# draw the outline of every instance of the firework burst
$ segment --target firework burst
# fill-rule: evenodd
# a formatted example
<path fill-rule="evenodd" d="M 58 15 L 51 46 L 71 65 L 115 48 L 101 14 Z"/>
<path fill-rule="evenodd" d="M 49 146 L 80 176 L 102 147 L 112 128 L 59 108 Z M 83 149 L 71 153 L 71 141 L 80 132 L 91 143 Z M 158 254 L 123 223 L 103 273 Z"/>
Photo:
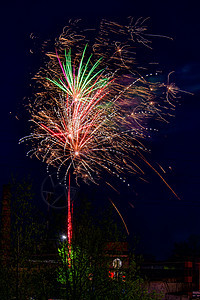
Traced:
<path fill-rule="evenodd" d="M 174 105 L 169 97 L 169 86 L 161 83 L 148 81 L 144 74 L 140 75 L 135 59 L 135 44 L 142 44 L 149 47 L 149 42 L 144 35 L 146 30 L 141 20 L 134 23 L 132 19 L 128 26 L 122 26 L 114 22 L 102 21 L 99 33 L 93 44 L 86 45 L 87 38 L 80 30 L 78 35 L 73 27 L 77 26 L 77 22 L 65 28 L 56 43 L 56 53 L 48 53 L 49 61 L 45 69 L 41 70 L 35 77 L 41 88 L 36 94 L 36 101 L 30 107 L 32 127 L 32 133 L 19 141 L 22 142 L 31 141 L 32 147 L 28 154 L 36 157 L 51 166 L 57 167 L 58 173 L 64 170 L 66 179 L 70 171 L 78 181 L 79 177 L 86 182 L 97 182 L 104 170 L 111 174 L 123 174 L 132 173 L 140 176 L 144 174 L 139 163 L 140 159 L 146 162 L 143 154 L 149 150 L 142 144 L 148 133 L 147 126 L 149 119 L 166 120 L 166 116 Z M 167 98 L 162 97 L 165 91 L 167 94 Z M 177 95 L 178 89 L 173 89 Z M 89 51 L 94 54 L 88 56 Z M 171 93 L 172 98 L 175 93 Z"/>

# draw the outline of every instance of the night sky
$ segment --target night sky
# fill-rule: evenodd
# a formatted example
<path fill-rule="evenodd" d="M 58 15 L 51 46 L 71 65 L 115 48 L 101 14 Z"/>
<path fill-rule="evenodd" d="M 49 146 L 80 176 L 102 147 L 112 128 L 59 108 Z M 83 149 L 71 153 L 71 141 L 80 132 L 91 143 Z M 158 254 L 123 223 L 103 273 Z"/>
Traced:
<path fill-rule="evenodd" d="M 150 17 L 149 23 L 149 31 L 154 34 L 170 36 L 173 40 L 152 37 L 153 45 L 152 57 L 160 62 L 160 66 L 165 76 L 171 71 L 175 71 L 172 78 L 182 90 L 194 93 L 193 96 L 183 93 L 176 111 L 176 118 L 172 119 L 170 124 L 162 125 L 159 131 L 153 138 L 151 142 L 152 152 L 151 160 L 161 165 L 166 171 L 165 178 L 182 200 L 177 200 L 156 175 L 151 172 L 147 172 L 148 183 L 131 182 L 134 190 L 121 186 L 120 195 L 116 194 L 116 200 L 132 234 L 141 238 L 140 246 L 142 251 L 154 255 L 160 259 L 166 258 L 170 255 L 174 242 L 184 241 L 191 235 L 199 235 L 200 221 L 199 215 L 200 207 L 200 174 L 199 143 L 200 121 L 200 41 L 199 37 L 200 27 L 200 20 L 197 7 L 190 2 L 179 5 L 161 4 L 143 3 L 135 5 L 122 1 L 109 2 L 109 6 L 106 2 L 89 4 L 85 2 L 62 1 L 40 1 L 12 1 L 2 5 L 1 32 L 1 133 L 0 178 L 1 186 L 9 182 L 11 174 L 28 176 L 29 175 L 35 178 L 39 196 L 41 184 L 46 176 L 45 169 L 41 162 L 26 157 L 25 147 L 18 144 L 18 140 L 28 133 L 28 129 L 23 99 L 31 94 L 30 83 L 32 77 L 41 65 L 42 57 L 40 53 L 40 48 L 43 41 L 53 39 L 61 33 L 69 18 L 74 17 L 86 19 L 91 28 L 96 26 L 101 18 L 115 18 L 119 21 L 127 16 L 144 17 Z M 38 196 L 37 206 L 43 201 Z M 134 209 L 129 203 L 134 204 Z"/>

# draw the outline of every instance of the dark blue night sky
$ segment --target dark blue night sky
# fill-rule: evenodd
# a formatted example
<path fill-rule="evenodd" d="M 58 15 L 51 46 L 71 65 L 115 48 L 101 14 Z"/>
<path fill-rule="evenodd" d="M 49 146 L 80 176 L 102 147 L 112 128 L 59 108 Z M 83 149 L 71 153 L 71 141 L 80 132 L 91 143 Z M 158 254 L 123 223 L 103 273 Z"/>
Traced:
<path fill-rule="evenodd" d="M 86 20 L 91 27 L 95 27 L 98 22 L 102 17 L 122 19 L 126 16 L 151 17 L 148 22 L 151 33 L 173 37 L 174 41 L 167 39 L 152 37 L 154 50 L 151 55 L 159 62 L 165 76 L 171 71 L 176 71 L 171 77 L 181 89 L 195 94 L 192 96 L 184 93 L 176 110 L 176 118 L 172 119 L 171 123 L 161 127 L 159 133 L 153 137 L 151 142 L 152 150 L 151 160 L 167 169 L 166 179 L 182 200 L 176 199 L 162 182 L 151 171 L 147 175 L 149 183 L 133 183 L 134 190 L 127 190 L 122 186 L 120 195 L 116 196 L 122 213 L 132 233 L 140 237 L 142 251 L 152 254 L 161 259 L 169 256 L 175 242 L 186 240 L 192 234 L 199 235 L 200 221 L 199 215 L 200 209 L 200 163 L 199 152 L 200 144 L 199 140 L 200 134 L 200 50 L 199 34 L 200 30 L 200 22 L 197 5 L 193 7 L 192 3 L 169 6 L 162 4 L 137 5 L 124 3 L 123 8 L 121 1 L 116 1 L 112 4 L 98 3 L 89 4 L 84 2 L 48 1 L 26 1 L 12 1 L 3 5 L 1 24 L 1 125 L 1 151 L 0 160 L 1 170 L 0 177 L 1 187 L 10 180 L 11 174 L 29 175 L 35 178 L 39 196 L 41 183 L 46 175 L 45 168 L 40 161 L 28 159 L 25 154 L 25 149 L 22 145 L 18 145 L 18 140 L 28 132 L 27 124 L 23 98 L 29 95 L 31 78 L 41 65 L 40 47 L 44 40 L 53 39 L 60 33 L 70 17 L 80 17 Z M 38 198 L 37 205 L 43 200 Z M 134 208 L 130 207 L 129 202 L 133 204 Z"/>

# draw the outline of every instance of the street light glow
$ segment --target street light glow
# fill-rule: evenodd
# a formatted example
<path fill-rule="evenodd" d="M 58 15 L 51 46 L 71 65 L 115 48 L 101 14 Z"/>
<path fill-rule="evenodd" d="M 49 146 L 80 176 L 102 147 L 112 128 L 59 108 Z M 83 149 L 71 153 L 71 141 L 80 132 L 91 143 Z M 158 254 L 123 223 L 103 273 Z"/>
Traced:
<path fill-rule="evenodd" d="M 62 240 L 66 240 L 67 238 L 67 236 L 63 234 L 61 237 Z"/>

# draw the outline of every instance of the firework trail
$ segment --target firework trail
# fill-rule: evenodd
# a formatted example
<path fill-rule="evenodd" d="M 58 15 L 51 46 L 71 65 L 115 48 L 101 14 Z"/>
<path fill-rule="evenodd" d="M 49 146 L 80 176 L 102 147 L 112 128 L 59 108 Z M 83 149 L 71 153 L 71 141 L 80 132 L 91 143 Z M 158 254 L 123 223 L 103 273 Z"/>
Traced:
<path fill-rule="evenodd" d="M 27 153 L 31 156 L 35 156 L 47 164 L 47 169 L 51 166 L 57 167 L 58 174 L 64 169 L 65 181 L 69 173 L 75 176 L 77 182 L 81 179 L 87 183 L 91 181 L 96 183 L 105 170 L 112 175 L 136 174 L 140 177 L 144 175 L 140 162 L 147 162 L 145 155 L 148 151 L 143 142 L 149 134 L 148 124 L 150 119 L 162 121 L 167 121 L 168 116 L 173 114 L 176 94 L 180 91 L 174 84 L 155 82 L 148 80 L 148 64 L 143 66 L 136 62 L 137 50 L 141 52 L 141 46 L 151 48 L 144 19 L 140 19 L 135 22 L 131 19 L 128 25 L 121 25 L 112 21 L 102 20 L 99 30 L 91 39 L 91 31 L 83 29 L 78 21 L 72 22 L 64 28 L 62 33 L 55 43 L 56 51 L 47 53 L 48 63 L 35 76 L 38 86 L 34 102 L 30 103 L 29 109 L 32 123 L 31 134 L 21 139 L 20 142 L 28 142 L 32 144 L 32 149 Z"/>

